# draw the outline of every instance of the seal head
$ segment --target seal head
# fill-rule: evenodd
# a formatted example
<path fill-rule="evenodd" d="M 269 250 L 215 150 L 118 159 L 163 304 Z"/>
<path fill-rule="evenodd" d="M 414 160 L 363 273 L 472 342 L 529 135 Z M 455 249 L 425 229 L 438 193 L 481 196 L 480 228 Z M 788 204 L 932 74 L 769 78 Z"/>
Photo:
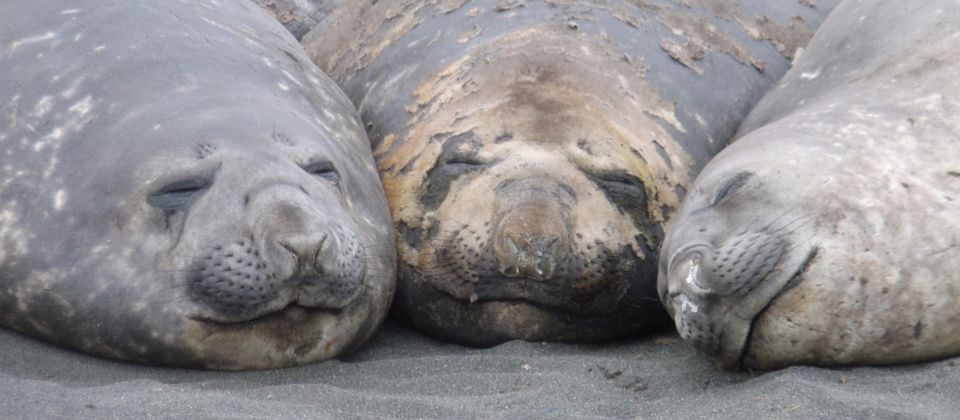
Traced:
<path fill-rule="evenodd" d="M 816 255 L 817 249 L 808 244 L 807 218 L 793 213 L 780 214 L 771 219 L 766 209 L 778 207 L 778 186 L 760 169 L 764 162 L 756 162 L 756 167 L 706 173 L 697 181 L 698 188 L 689 194 L 676 219 L 684 222 L 671 225 L 662 250 L 658 278 L 659 297 L 673 318 L 680 336 L 713 359 L 718 366 L 729 368 L 739 367 L 740 359 L 746 347 L 754 319 L 776 297 L 801 281 L 804 268 Z"/>
<path fill-rule="evenodd" d="M 960 107 L 954 94 L 960 87 L 955 76 L 958 47 L 958 10 L 952 2 L 935 1 L 912 4 L 909 10 L 889 1 L 843 2 L 828 18 L 804 53 L 774 89 L 767 93 L 741 125 L 739 138 L 706 165 L 669 226 L 661 255 L 658 285 L 661 300 L 673 317 L 681 336 L 725 368 L 773 369 L 796 364 L 830 365 L 907 363 L 954 355 L 960 351 L 960 313 L 956 309 L 960 261 L 958 254 L 958 154 L 955 146 L 960 127 L 955 117 Z"/>
<path fill-rule="evenodd" d="M 40 1 L 0 7 L 0 14 L 24 17 L 0 29 L 0 65 L 7 69 L 0 80 L 0 245 L 0 325 L 55 343 L 99 355 L 144 363 L 235 370 L 289 366 L 330 358 L 362 344 L 384 318 L 394 289 L 395 255 L 385 199 L 357 113 L 342 92 L 312 65 L 287 32 L 256 6 L 240 2 L 113 3 Z"/>

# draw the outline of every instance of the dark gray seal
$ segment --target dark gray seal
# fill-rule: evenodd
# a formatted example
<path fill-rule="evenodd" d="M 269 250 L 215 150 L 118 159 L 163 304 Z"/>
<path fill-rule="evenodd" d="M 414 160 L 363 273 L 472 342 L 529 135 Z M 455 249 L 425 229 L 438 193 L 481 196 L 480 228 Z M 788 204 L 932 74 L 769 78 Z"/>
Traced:
<path fill-rule="evenodd" d="M 23 1 L 0 3 L 0 15 L 8 17 L 0 30 L 0 182 L 0 325 L 57 344 L 95 354 L 146 363 L 221 369 L 249 369 L 301 364 L 332 357 L 363 342 L 381 322 L 392 296 L 395 259 L 386 203 L 356 111 L 335 84 L 316 69 L 293 38 L 281 26 L 250 2 L 218 1 Z"/>
<path fill-rule="evenodd" d="M 380 0 L 344 2 L 302 40 L 312 58 L 340 84 L 358 107 L 370 133 L 397 235 L 401 264 L 395 310 L 400 317 L 434 336 L 477 345 L 491 345 L 505 340 L 600 341 L 647 332 L 670 325 L 656 294 L 656 260 L 662 237 L 662 225 L 680 201 L 695 173 L 726 143 L 756 100 L 786 71 L 794 51 L 805 43 L 831 5 L 822 3 L 746 1 L 666 2 Z"/>
<path fill-rule="evenodd" d="M 742 137 L 713 159 L 699 176 L 670 227 L 663 249 L 659 284 L 662 300 L 673 316 L 681 336 L 725 368 L 771 369 L 796 364 L 834 365 L 906 363 L 960 354 L 960 191 L 960 119 L 960 6 L 952 1 L 900 2 L 888 0 L 845 1 L 826 21 L 789 74 L 755 107 L 741 129 Z"/>

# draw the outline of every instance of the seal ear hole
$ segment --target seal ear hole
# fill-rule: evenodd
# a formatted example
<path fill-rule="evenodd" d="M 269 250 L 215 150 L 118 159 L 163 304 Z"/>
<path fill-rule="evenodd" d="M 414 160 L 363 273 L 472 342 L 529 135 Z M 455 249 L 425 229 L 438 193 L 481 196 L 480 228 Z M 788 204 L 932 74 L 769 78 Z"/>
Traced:
<path fill-rule="evenodd" d="M 715 206 L 721 202 L 724 199 L 737 191 L 745 185 L 750 178 L 755 175 L 751 172 L 745 172 L 740 172 L 730 177 L 718 188 L 717 193 L 711 205 Z"/>
<path fill-rule="evenodd" d="M 339 188 L 340 184 L 340 176 L 332 162 L 326 161 L 316 161 L 303 166 L 304 171 L 314 176 Z"/>
<path fill-rule="evenodd" d="M 205 178 L 192 178 L 175 181 L 167 184 L 154 193 L 147 196 L 147 203 L 152 206 L 166 211 L 181 210 L 189 207 L 194 203 L 208 190 L 211 183 L 209 179 Z"/>

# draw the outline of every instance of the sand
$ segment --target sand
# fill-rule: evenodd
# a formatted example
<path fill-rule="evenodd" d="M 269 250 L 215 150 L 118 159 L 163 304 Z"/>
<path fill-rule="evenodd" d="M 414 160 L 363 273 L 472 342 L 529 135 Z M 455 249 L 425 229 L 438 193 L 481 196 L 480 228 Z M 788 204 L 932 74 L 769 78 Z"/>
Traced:
<path fill-rule="evenodd" d="M 0 329 L 0 419 L 91 418 L 613 418 L 956 418 L 960 413 L 960 358 L 910 366 L 831 369 L 796 367 L 768 373 L 726 373 L 718 370 L 672 334 L 601 345 L 581 345 L 511 342 L 490 349 L 474 349 L 436 341 L 389 321 L 367 346 L 351 356 L 309 366 L 257 372 L 231 373 L 148 367 L 87 356 L 41 343 Z"/>

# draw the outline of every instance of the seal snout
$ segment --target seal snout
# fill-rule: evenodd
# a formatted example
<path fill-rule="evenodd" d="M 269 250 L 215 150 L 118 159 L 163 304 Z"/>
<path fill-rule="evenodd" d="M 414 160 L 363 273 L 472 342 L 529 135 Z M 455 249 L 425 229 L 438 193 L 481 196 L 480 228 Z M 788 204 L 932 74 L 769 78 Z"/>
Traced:
<path fill-rule="evenodd" d="M 320 232 L 312 234 L 295 234 L 279 239 L 278 243 L 293 255 L 295 262 L 295 270 L 287 282 L 288 287 L 296 289 L 295 303 L 303 306 L 328 309 L 342 309 L 352 303 L 363 291 L 363 274 L 366 268 L 357 237 L 350 235 L 346 235 L 342 227 L 337 226 L 329 232 Z"/>
<path fill-rule="evenodd" d="M 649 270 L 630 244 L 614 238 L 618 224 L 602 220 L 598 224 L 593 215 L 583 215 L 595 208 L 607 209 L 606 196 L 596 195 L 597 202 L 584 200 L 596 187 L 586 176 L 581 179 L 576 176 L 559 177 L 533 171 L 510 174 L 495 185 L 493 198 L 483 206 L 485 220 L 450 226 L 429 226 L 427 237 L 435 233 L 426 249 L 432 264 L 423 270 L 425 283 L 459 301 L 480 306 L 490 302 L 509 301 L 511 305 L 535 305 L 537 310 L 577 317 L 588 316 L 608 316 L 626 310 L 624 303 L 633 298 L 630 283 L 631 279 L 645 277 Z M 658 305 L 656 314 L 663 315 Z"/>
<path fill-rule="evenodd" d="M 667 289 L 665 301 L 668 311 L 673 317 L 680 336 L 701 351 L 715 358 L 720 364 L 729 365 L 738 361 L 746 341 L 752 320 L 756 313 L 752 308 L 765 305 L 763 296 L 752 296 L 752 292 L 772 278 L 789 250 L 787 238 L 775 231 L 755 231 L 738 234 L 719 245 L 697 244 L 680 249 L 671 259 L 667 269 Z M 757 300 L 756 304 L 744 305 L 752 299 Z"/>
<path fill-rule="evenodd" d="M 363 295 L 366 263 L 360 239 L 349 226 L 331 219 L 306 207 L 285 202 L 280 205 L 270 206 L 262 215 L 252 236 L 232 244 L 214 246 L 196 260 L 187 281 L 192 299 L 206 308 L 204 317 L 219 322 L 244 322 L 283 310 L 292 305 L 319 310 L 339 310 L 350 306 Z"/>
<path fill-rule="evenodd" d="M 494 235 L 494 252 L 496 256 L 498 273 L 508 278 L 526 278 L 540 281 L 553 279 L 559 261 L 563 261 L 570 257 L 569 232 L 565 225 L 562 212 L 557 208 L 548 204 L 524 203 L 513 208 L 502 217 Z"/>
<path fill-rule="evenodd" d="M 702 276 L 704 268 L 704 256 L 708 255 L 709 248 L 705 246 L 699 246 L 682 253 L 671 262 L 669 269 L 667 298 L 665 302 L 668 312 L 673 316 L 677 330 L 683 340 L 693 344 L 697 348 L 709 355 L 715 355 L 720 351 L 718 337 L 710 318 L 710 299 L 713 291 Z"/>

